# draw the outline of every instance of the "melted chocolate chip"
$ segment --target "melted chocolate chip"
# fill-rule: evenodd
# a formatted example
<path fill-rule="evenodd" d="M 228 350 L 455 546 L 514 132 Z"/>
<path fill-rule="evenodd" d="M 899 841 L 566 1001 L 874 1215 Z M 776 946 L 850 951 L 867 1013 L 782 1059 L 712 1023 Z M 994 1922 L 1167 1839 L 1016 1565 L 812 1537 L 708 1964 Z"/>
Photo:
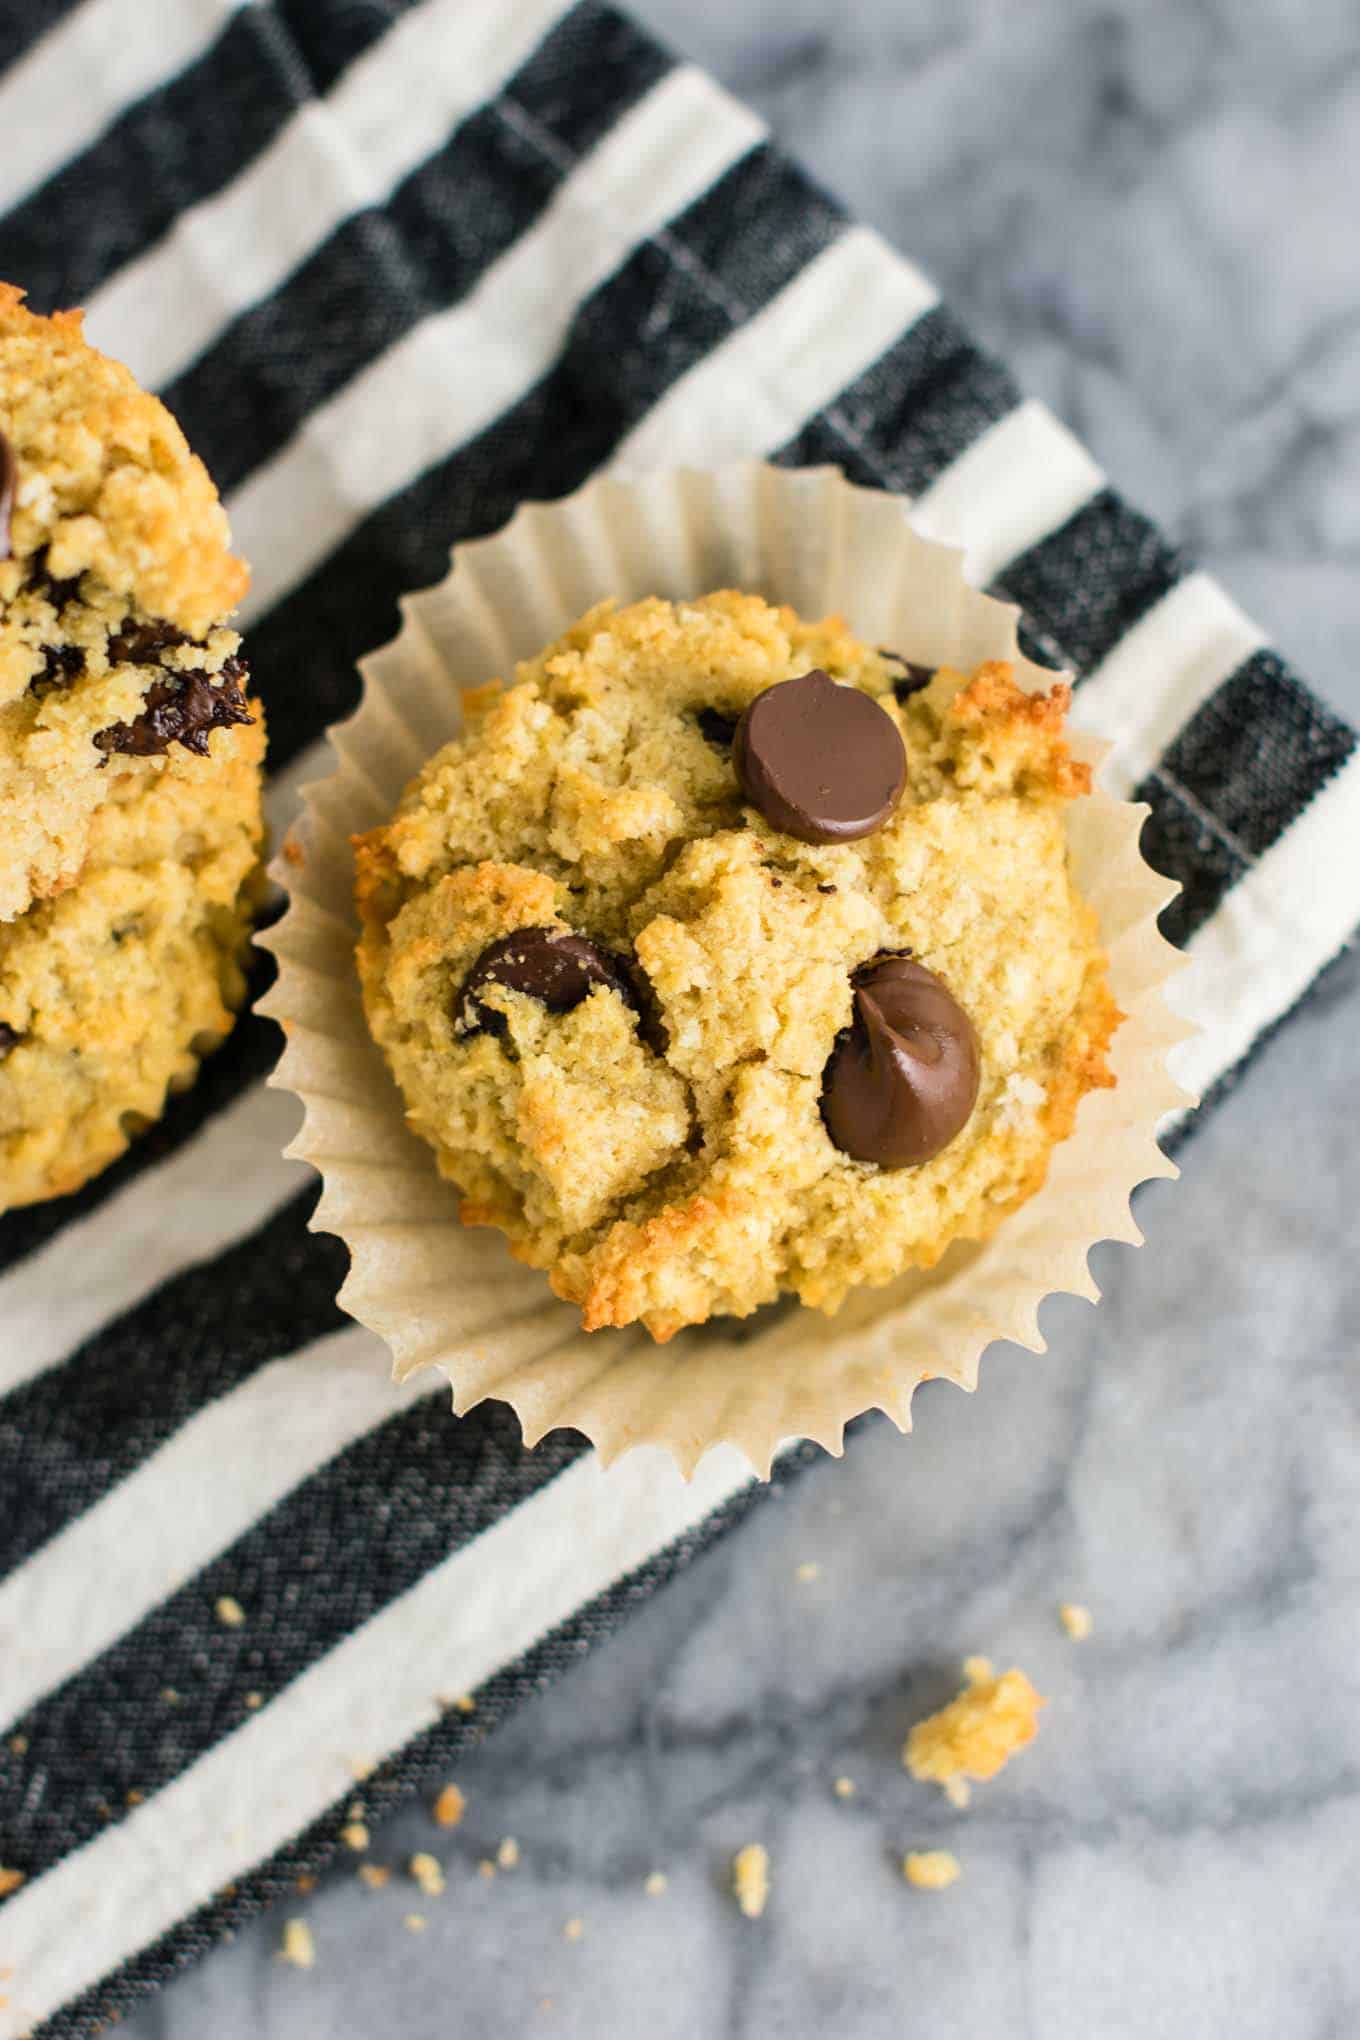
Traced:
<path fill-rule="evenodd" d="M 697 712 L 696 720 L 701 733 L 710 744 L 725 750 L 730 748 L 737 726 L 738 718 L 706 706 Z"/>
<path fill-rule="evenodd" d="M 482 1004 L 478 994 L 486 987 L 498 984 L 536 999 L 553 1012 L 566 1012 L 582 1002 L 598 984 L 614 990 L 636 1011 L 639 1006 L 637 991 L 625 961 L 584 937 L 538 925 L 514 931 L 490 944 L 473 965 L 458 994 L 454 1013 L 465 1032 L 485 1029 L 501 1035 L 505 1029 L 505 1015 Z"/>
<path fill-rule="evenodd" d="M 83 652 L 77 647 L 70 645 L 47 645 L 42 648 L 44 659 L 44 670 L 29 683 L 30 692 L 40 698 L 51 692 L 67 688 L 79 678 L 84 669 L 85 661 Z"/>
<path fill-rule="evenodd" d="M 130 663 L 138 665 L 158 663 L 163 651 L 193 642 L 186 634 L 164 620 L 138 620 L 128 616 L 124 621 L 118 633 L 109 640 L 108 652 L 110 663 Z"/>
<path fill-rule="evenodd" d="M 95 734 L 94 745 L 107 755 L 115 752 L 141 756 L 162 755 L 174 741 L 198 755 L 207 755 L 209 733 L 215 728 L 253 722 L 240 683 L 246 676 L 245 662 L 235 656 L 227 659 L 216 677 L 201 671 L 169 672 L 147 690 L 145 708 L 133 721 L 112 726 Z"/>
<path fill-rule="evenodd" d="M 866 836 L 881 826 L 899 801 L 905 782 L 906 760 L 902 740 L 890 717 L 874 699 L 852 687 L 836 685 L 822 669 L 815 669 L 805 675 L 772 685 L 755 698 L 739 721 L 733 745 L 733 763 L 744 794 L 772 826 L 806 843 L 841 843 Z"/>
<path fill-rule="evenodd" d="M 941 1151 L 959 1132 L 975 1107 L 980 1075 L 980 1050 L 973 1024 L 940 979 L 922 965 L 889 952 L 871 960 L 853 973 L 854 1021 L 838 1037 L 824 1071 L 821 1106 L 824 1123 L 836 1147 L 853 1158 L 891 1169 L 920 1165 Z"/>
<path fill-rule="evenodd" d="M 0 431 L 0 562 L 11 557 L 11 521 L 17 482 L 17 463 L 12 442 Z"/>
<path fill-rule="evenodd" d="M 59 580 L 49 571 L 47 548 L 36 557 L 28 587 L 44 596 L 55 610 L 59 613 L 71 602 L 78 598 L 82 576 L 78 575 Z"/>
<path fill-rule="evenodd" d="M 905 701 L 928 686 L 933 678 L 935 669 L 929 666 L 911 661 L 902 654 L 880 646 L 880 656 L 902 667 L 902 675 L 893 682 L 893 692 L 899 702 Z"/>
<path fill-rule="evenodd" d="M 8 1023 L 0 1021 L 0 1060 L 4 1059 L 10 1052 L 23 1038 L 21 1034 Z"/>

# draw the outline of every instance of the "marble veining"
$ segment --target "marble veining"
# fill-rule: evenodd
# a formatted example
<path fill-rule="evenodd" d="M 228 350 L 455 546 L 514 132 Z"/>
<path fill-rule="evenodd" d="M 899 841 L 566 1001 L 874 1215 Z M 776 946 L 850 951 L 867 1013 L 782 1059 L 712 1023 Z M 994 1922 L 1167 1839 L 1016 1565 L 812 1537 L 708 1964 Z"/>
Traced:
<path fill-rule="evenodd" d="M 1348 958 L 1186 1153 L 1186 1179 L 1142 1196 L 1147 1249 L 1102 1251 L 1103 1306 L 1049 1305 L 1047 1357 L 994 1350 L 977 1397 L 924 1391 L 912 1439 L 871 1427 L 840 1463 L 823 1462 L 458 1770 L 468 1817 L 446 1834 L 415 1808 L 374 1833 L 373 1859 L 396 1864 L 431 1846 L 449 1865 L 445 1896 L 423 1900 L 404 1879 L 367 1893 L 346 1865 L 306 1901 L 318 1966 L 303 1974 L 275 1962 L 282 1914 L 258 1922 L 128 2021 L 138 2040 L 553 2034 L 564 2040 L 694 2040 L 976 2034 L 991 2040 L 1317 2040 L 1360 2033 L 1360 1388 L 1354 1235 L 1360 967 Z M 956 307 L 1081 434 L 1119 483 L 1198 553 L 1345 712 L 1359 715 L 1360 291 L 1353 204 L 1360 173 L 1360 15 L 1352 0 L 844 0 L 644 0 L 637 11 L 749 98 L 812 169 L 932 272 Z M 903 1774 L 897 1754 L 908 1723 L 943 1697 L 971 1650 L 1023 1664 L 1050 1701 L 1037 1744 L 960 1814 Z M 751 1838 L 770 1848 L 774 1895 L 761 1922 L 742 1920 L 726 1890 L 730 1855 Z M 907 1889 L 897 1865 L 907 1847 L 956 1851 L 964 1878 L 938 1895 Z M 1091 1605 L 1096 1634 L 1073 1644 L 1055 1612 L 1069 1596 Z M 522 1861 L 487 1882 L 476 1864 L 512 1833 Z"/>

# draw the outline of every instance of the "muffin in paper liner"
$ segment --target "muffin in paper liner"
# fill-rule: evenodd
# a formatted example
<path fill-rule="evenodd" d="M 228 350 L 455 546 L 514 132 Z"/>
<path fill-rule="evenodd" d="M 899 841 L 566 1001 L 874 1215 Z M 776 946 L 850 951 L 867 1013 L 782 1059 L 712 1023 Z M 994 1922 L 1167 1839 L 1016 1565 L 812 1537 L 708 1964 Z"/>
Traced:
<path fill-rule="evenodd" d="M 528 1446 L 559 1425 L 583 1431 L 606 1461 L 641 1443 L 665 1447 L 687 1476 L 712 1446 L 734 1444 L 763 1476 L 783 1442 L 807 1437 L 838 1453 L 850 1419 L 878 1407 L 906 1430 L 917 1383 L 939 1376 L 972 1390 L 984 1347 L 1005 1338 L 1042 1352 L 1038 1306 L 1055 1291 L 1098 1297 L 1086 1260 L 1099 1239 L 1141 1243 L 1129 1199 L 1139 1181 L 1177 1173 L 1156 1142 L 1159 1125 L 1189 1101 L 1166 1067 L 1168 1050 L 1191 1030 L 1166 1006 L 1162 988 L 1185 960 L 1158 932 L 1157 915 L 1177 887 L 1144 864 L 1137 845 L 1146 808 L 1095 792 L 1071 804 L 1067 825 L 1074 878 L 1098 916 L 1113 996 L 1125 1016 L 1110 1050 L 1117 1087 L 1087 1093 L 1071 1136 L 1053 1150 L 1046 1184 L 981 1244 L 955 1244 L 934 1269 L 854 1292 L 834 1317 L 782 1301 L 745 1320 L 715 1319 L 657 1347 L 640 1327 L 583 1333 L 576 1310 L 553 1295 L 543 1274 L 515 1262 L 500 1234 L 461 1225 L 456 1187 L 438 1177 L 432 1152 L 406 1125 L 401 1097 L 366 1027 L 356 974 L 351 837 L 386 822 L 409 779 L 461 726 L 460 690 L 509 673 L 605 596 L 684 598 L 736 586 L 813 616 L 838 610 L 863 641 L 891 644 L 911 660 L 970 671 L 986 659 L 1009 659 L 1025 689 L 1047 688 L 1056 676 L 1017 652 L 1015 610 L 966 585 L 958 550 L 917 534 L 900 499 L 851 485 L 831 467 L 796 471 L 749 462 L 713 470 L 598 478 L 561 503 L 525 505 L 501 532 L 457 548 L 446 580 L 404 598 L 399 636 L 361 662 L 363 698 L 354 715 L 328 733 L 337 769 L 303 790 L 303 812 L 272 872 L 290 896 L 287 912 L 262 941 L 278 957 L 279 979 L 261 1007 L 284 1027 L 286 1047 L 271 1082 L 301 1098 L 305 1118 L 288 1154 L 312 1163 L 324 1181 L 312 1226 L 339 1235 L 352 1256 L 340 1303 L 390 1346 L 396 1379 L 432 1365 L 449 1377 L 458 1413 L 494 1396 L 515 1408 Z M 1104 747 L 1074 731 L 1073 752 L 1095 765 Z"/>

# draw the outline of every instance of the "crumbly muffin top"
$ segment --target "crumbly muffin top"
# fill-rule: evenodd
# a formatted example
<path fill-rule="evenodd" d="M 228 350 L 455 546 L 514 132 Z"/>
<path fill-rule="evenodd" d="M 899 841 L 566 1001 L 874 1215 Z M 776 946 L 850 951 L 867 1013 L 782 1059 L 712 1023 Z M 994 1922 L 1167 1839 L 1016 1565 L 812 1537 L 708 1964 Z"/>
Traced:
<path fill-rule="evenodd" d="M 31 314 L 14 288 L 0 283 L 0 808 L 7 820 L 0 844 L 0 923 L 72 884 L 88 856 L 91 819 L 122 781 L 154 777 L 169 750 L 206 752 L 215 732 L 244 722 L 246 673 L 238 637 L 226 621 L 247 587 L 246 568 L 230 552 L 226 518 L 209 477 L 162 403 L 138 387 L 130 372 L 83 341 L 79 313 Z"/>
<path fill-rule="evenodd" d="M 1069 880 L 1063 810 L 1089 783 L 1063 739 L 1066 688 L 1026 696 L 1004 664 L 931 676 L 857 642 L 839 617 L 815 622 L 730 590 L 687 603 L 602 604 L 514 676 L 465 696 L 466 732 L 429 761 L 386 826 L 358 842 L 359 964 L 370 1025 L 403 1091 L 410 1121 L 463 1192 L 465 1220 L 497 1225 L 593 1328 L 642 1320 L 658 1339 L 716 1313 L 746 1313 L 784 1291 L 833 1309 L 851 1286 L 933 1264 L 955 1238 L 980 1238 L 1037 1186 L 1085 1088 L 1108 1080 L 1104 1051 L 1114 1024 L 1093 918 Z M 881 1166 L 838 1147 L 824 1115 L 826 1070 L 858 1012 L 852 976 L 876 959 L 908 958 L 937 977 L 977 1037 L 976 1103 L 944 1148 L 916 1166 Z M 877 701 L 902 742 L 905 784 L 891 812 L 853 840 L 809 842 L 773 825 L 744 792 L 731 752 L 739 717 L 773 685 L 816 671 Z M 577 935 L 606 959 L 577 983 L 572 1004 L 548 1001 L 503 965 L 505 943 Z"/>
<path fill-rule="evenodd" d="M 9 521 L 8 559 L 0 560 L 0 599 L 10 601 L 26 577 L 25 563 L 42 554 L 50 577 L 61 583 L 91 572 L 129 607 L 197 637 L 236 608 L 249 585 L 245 564 L 230 553 L 228 524 L 211 479 L 164 404 L 141 388 L 127 367 L 97 352 L 85 341 L 78 310 L 41 317 L 25 307 L 22 290 L 0 282 L 0 429 L 10 443 L 17 472 Z"/>

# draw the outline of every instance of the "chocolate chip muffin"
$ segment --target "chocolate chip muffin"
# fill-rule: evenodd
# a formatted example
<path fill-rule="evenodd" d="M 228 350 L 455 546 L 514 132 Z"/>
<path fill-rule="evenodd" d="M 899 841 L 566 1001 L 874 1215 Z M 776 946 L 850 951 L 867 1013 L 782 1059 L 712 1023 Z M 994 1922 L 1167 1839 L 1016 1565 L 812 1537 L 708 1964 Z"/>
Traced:
<path fill-rule="evenodd" d="M 851 1288 L 933 1265 L 954 1241 L 981 1239 L 1038 1187 L 1086 1089 L 1111 1082 L 1105 1051 L 1116 1024 L 1095 922 L 1069 876 L 1064 811 L 1089 788 L 1063 737 L 1067 688 L 1028 696 L 1004 664 L 936 673 L 857 642 L 839 617 L 812 623 L 745 593 L 721 592 L 690 603 L 602 604 L 514 676 L 465 696 L 466 732 L 429 761 L 386 826 L 357 841 L 358 962 L 369 1025 L 402 1091 L 410 1123 L 463 1194 L 464 1221 L 493 1225 L 579 1309 L 586 1329 L 641 1321 L 659 1341 L 714 1314 L 746 1314 L 783 1292 L 832 1311 Z"/>
<path fill-rule="evenodd" d="M 247 585 L 211 481 L 162 405 L 84 341 L 78 313 L 35 317 L 14 288 L 0 284 L 0 853 L 0 1209 L 74 1188 L 124 1149 L 132 1132 L 160 1113 L 167 1090 L 190 1080 L 202 1049 L 225 1034 L 244 989 L 240 963 L 259 886 L 261 722 L 249 700 L 239 638 L 226 619 Z"/>
<path fill-rule="evenodd" d="M 227 522 L 211 480 L 165 407 L 138 386 L 129 371 L 85 343 L 78 312 L 36 317 L 14 287 L 0 284 L 0 813 L 0 922 L 72 884 L 85 863 L 94 815 L 129 780 L 153 778 L 171 750 L 209 753 L 212 733 L 248 720 L 239 639 L 226 622 L 247 586 L 246 568 L 230 552 Z"/>

